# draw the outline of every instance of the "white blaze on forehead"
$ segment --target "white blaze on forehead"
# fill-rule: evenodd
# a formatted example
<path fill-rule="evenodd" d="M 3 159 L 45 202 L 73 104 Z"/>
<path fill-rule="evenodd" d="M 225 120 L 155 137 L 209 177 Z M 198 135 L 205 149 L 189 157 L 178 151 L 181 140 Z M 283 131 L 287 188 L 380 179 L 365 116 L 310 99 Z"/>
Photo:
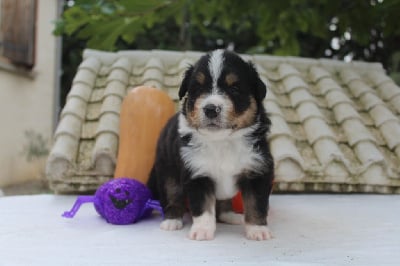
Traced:
<path fill-rule="evenodd" d="M 224 58 L 223 57 L 224 50 L 220 49 L 213 52 L 212 53 L 209 60 L 209 70 L 212 78 L 213 84 L 213 91 L 217 90 L 217 81 L 220 76 L 222 71 Z"/>

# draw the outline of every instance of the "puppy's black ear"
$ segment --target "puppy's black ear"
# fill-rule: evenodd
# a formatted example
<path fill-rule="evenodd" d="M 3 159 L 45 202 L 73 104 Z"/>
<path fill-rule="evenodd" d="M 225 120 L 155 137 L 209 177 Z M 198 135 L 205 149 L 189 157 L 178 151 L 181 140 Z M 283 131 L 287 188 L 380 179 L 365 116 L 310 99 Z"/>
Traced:
<path fill-rule="evenodd" d="M 194 70 L 194 66 L 192 65 L 190 65 L 188 69 L 186 71 L 184 75 L 184 77 L 179 90 L 179 99 L 181 100 L 186 94 L 189 88 L 189 85 L 192 74 Z"/>
<path fill-rule="evenodd" d="M 265 98 L 267 90 L 267 87 L 261 79 L 253 63 L 252 62 L 248 62 L 248 63 L 250 70 L 250 76 L 253 84 L 252 84 L 255 96 L 257 101 L 261 101 Z"/>

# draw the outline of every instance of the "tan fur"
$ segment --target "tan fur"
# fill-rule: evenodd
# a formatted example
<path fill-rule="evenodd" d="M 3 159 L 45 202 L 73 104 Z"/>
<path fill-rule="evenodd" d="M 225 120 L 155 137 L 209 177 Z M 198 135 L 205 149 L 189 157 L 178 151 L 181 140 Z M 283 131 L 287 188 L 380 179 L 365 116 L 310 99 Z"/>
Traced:
<path fill-rule="evenodd" d="M 201 107 L 201 102 L 204 100 L 205 96 L 203 95 L 196 99 L 194 106 L 194 108 L 190 113 L 187 109 L 187 120 L 190 126 L 195 128 L 199 128 L 200 126 L 200 112 L 202 112 Z"/>
<path fill-rule="evenodd" d="M 204 85 L 205 81 L 205 77 L 204 73 L 200 72 L 199 71 L 196 75 L 195 79 L 196 77 L 196 80 L 200 83 L 198 84 Z"/>
<path fill-rule="evenodd" d="M 234 73 L 230 73 L 226 75 L 225 80 L 226 84 L 229 86 L 233 85 L 234 83 L 238 81 L 238 79 L 237 75 L 234 74 Z"/>
<path fill-rule="evenodd" d="M 238 115 L 234 112 L 230 112 L 229 118 L 228 118 L 232 125 L 232 128 L 237 129 L 245 128 L 246 127 L 251 126 L 254 122 L 257 110 L 257 105 L 255 100 L 253 97 L 250 99 L 250 103 L 251 102 L 249 107 L 246 111 L 239 115 Z"/>

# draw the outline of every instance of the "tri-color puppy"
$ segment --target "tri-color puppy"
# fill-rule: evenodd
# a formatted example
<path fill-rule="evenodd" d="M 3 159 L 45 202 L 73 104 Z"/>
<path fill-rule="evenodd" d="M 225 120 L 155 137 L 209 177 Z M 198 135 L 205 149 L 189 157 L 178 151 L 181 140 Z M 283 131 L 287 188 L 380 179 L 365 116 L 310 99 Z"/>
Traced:
<path fill-rule="evenodd" d="M 266 94 L 266 88 L 253 65 L 232 52 L 221 50 L 216 50 L 201 57 L 197 63 L 186 71 L 179 92 L 179 98 L 183 99 L 181 111 L 170 119 L 159 138 L 155 163 L 148 185 L 154 194 L 160 201 L 165 213 L 165 218 L 160 227 L 165 230 L 177 230 L 183 227 L 182 219 L 188 202 L 193 218 L 193 223 L 188 238 L 196 240 L 209 240 L 214 238 L 217 221 L 235 224 L 244 224 L 247 238 L 255 240 L 265 240 L 272 237 L 267 225 L 267 216 L 268 204 L 274 176 L 274 164 L 266 138 L 270 127 L 270 121 L 266 114 L 262 102 Z M 233 213 L 231 200 L 239 190 L 243 193 L 244 215 Z"/>

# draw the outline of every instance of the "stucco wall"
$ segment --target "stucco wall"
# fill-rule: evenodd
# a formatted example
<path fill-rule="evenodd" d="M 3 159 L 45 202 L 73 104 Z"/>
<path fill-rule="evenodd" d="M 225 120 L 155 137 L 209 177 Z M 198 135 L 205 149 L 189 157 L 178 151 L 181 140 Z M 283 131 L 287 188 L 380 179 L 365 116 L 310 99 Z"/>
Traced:
<path fill-rule="evenodd" d="M 46 159 L 46 152 L 49 148 L 54 125 L 55 94 L 56 90 L 55 86 L 56 68 L 56 38 L 52 35 L 53 23 L 57 16 L 57 1 L 38 0 L 36 35 L 36 62 L 33 72 L 35 77 L 31 78 L 20 74 L 10 72 L 0 68 L 0 187 L 25 181 L 44 177 L 43 173 Z"/>

